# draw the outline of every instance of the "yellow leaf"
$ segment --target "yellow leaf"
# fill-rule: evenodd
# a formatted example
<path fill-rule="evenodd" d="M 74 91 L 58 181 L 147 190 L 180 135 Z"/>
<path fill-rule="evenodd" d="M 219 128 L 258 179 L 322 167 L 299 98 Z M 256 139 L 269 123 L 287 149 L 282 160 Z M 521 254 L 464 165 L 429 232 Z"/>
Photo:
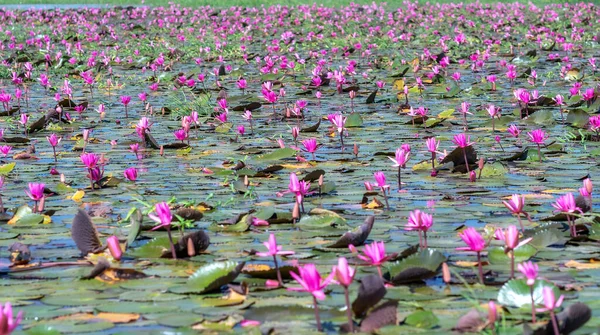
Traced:
<path fill-rule="evenodd" d="M 405 84 L 403 79 L 398 79 L 394 81 L 393 85 L 394 89 L 398 90 L 399 91 L 403 91 Z"/>
<path fill-rule="evenodd" d="M 362 204 L 362 207 L 366 209 L 376 209 L 384 207 L 384 206 L 377 198 L 373 198 L 373 199 L 370 203 L 366 204 Z"/>
<path fill-rule="evenodd" d="M 544 194 L 532 193 L 530 194 L 520 194 L 526 199 L 551 199 L 554 197 L 548 194 Z M 501 199 L 505 200 L 510 200 L 511 198 L 511 196 L 506 196 Z"/>
<path fill-rule="evenodd" d="M 78 191 L 74 193 L 75 194 L 71 197 L 71 201 L 72 200 L 76 202 L 80 202 L 84 196 L 85 194 L 86 193 L 82 190 L 78 190 Z"/>
<path fill-rule="evenodd" d="M 583 263 L 573 260 L 567 261 L 564 265 L 569 268 L 574 268 L 579 270 L 594 269 L 599 269 L 600 267 L 600 262 L 596 262 L 592 260 L 590 263 Z"/>
<path fill-rule="evenodd" d="M 83 321 L 92 320 L 103 320 L 108 321 L 114 323 L 127 323 L 135 321 L 139 319 L 140 315 L 132 313 L 109 313 L 101 312 L 97 314 L 89 313 L 78 313 L 69 315 L 61 316 L 53 320 Z"/>
<path fill-rule="evenodd" d="M 577 191 L 573 189 L 549 189 L 551 190 L 546 190 L 542 191 L 542 193 L 551 194 L 562 194 L 560 195 L 567 193 Z"/>
<path fill-rule="evenodd" d="M 43 215 L 43 219 L 42 223 L 45 224 L 50 224 L 52 221 L 51 217 L 47 215 Z"/>

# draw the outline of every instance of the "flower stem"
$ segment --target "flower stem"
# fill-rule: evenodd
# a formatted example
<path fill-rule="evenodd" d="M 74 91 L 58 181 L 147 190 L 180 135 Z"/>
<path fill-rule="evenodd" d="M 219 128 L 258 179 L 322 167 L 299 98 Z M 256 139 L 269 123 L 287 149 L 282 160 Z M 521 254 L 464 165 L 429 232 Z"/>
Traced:
<path fill-rule="evenodd" d="M 470 175 L 470 171 L 468 162 L 467 157 L 466 150 L 463 146 L 463 154 L 465 162 L 466 172 L 467 170 L 467 175 Z"/>
<path fill-rule="evenodd" d="M 319 312 L 318 305 L 316 297 L 313 296 L 313 300 L 315 313 L 315 318 L 317 325 L 317 329 L 320 333 L 322 331 L 322 327 Z"/>
<path fill-rule="evenodd" d="M 424 239 L 423 242 L 423 248 L 426 249 L 428 248 L 427 237 L 427 231 L 424 231 L 423 234 Z"/>
<path fill-rule="evenodd" d="M 479 280 L 482 285 L 484 285 L 483 271 L 482 266 L 481 257 L 481 253 L 479 252 L 477 252 L 478 271 L 479 276 Z"/>
<path fill-rule="evenodd" d="M 387 195 L 384 188 L 382 187 L 381 189 L 383 194 L 387 209 L 390 210 L 390 208 L 388 200 Z"/>
<path fill-rule="evenodd" d="M 56 149 L 53 145 L 53 152 L 55 163 L 57 162 Z"/>
<path fill-rule="evenodd" d="M 348 332 L 353 334 L 354 330 L 354 326 L 353 322 L 352 313 L 349 296 L 349 292 L 348 287 L 344 287 L 345 300 L 346 306 L 346 312 L 348 320 Z"/>
<path fill-rule="evenodd" d="M 401 166 L 398 166 L 398 186 L 400 192 L 401 190 Z"/>
<path fill-rule="evenodd" d="M 421 230 L 418 231 L 419 241 L 419 245 L 421 249 L 423 249 L 422 234 Z"/>
<path fill-rule="evenodd" d="M 279 268 L 277 260 L 276 255 L 273 255 L 274 263 L 276 269 L 278 281 L 280 286 L 283 287 L 283 284 L 281 272 Z"/>
<path fill-rule="evenodd" d="M 343 134 L 343 129 L 341 133 L 340 131 L 340 136 L 341 148 L 342 154 L 344 149 Z"/>
<path fill-rule="evenodd" d="M 167 229 L 168 236 L 170 244 L 171 251 L 172 253 L 172 257 L 173 259 L 177 259 L 177 257 L 175 249 L 173 242 L 171 233 L 170 226 L 168 226 Z"/>
<path fill-rule="evenodd" d="M 558 325 L 554 311 L 550 311 L 550 316 L 551 318 L 554 331 L 554 334 L 556 335 L 560 335 L 560 333 Z"/>
<path fill-rule="evenodd" d="M 539 162 L 541 163 L 542 161 L 541 150 L 539 142 L 537 145 L 538 150 L 538 154 Z"/>
<path fill-rule="evenodd" d="M 517 216 L 519 224 L 521 228 L 521 231 L 524 232 L 524 227 L 522 221 L 520 217 L 520 213 L 518 213 Z"/>
<path fill-rule="evenodd" d="M 383 278 L 382 273 L 381 267 L 379 264 L 377 267 L 378 273 L 381 278 Z"/>
<path fill-rule="evenodd" d="M 514 279 L 515 261 L 515 256 L 514 251 L 515 250 L 511 251 L 511 257 L 510 255 L 511 261 L 511 266 L 510 279 Z"/>
<path fill-rule="evenodd" d="M 531 304 L 532 314 L 532 322 L 535 323 L 536 321 L 536 313 L 535 302 L 533 294 L 534 293 L 533 286 L 532 284 L 530 287 Z"/>

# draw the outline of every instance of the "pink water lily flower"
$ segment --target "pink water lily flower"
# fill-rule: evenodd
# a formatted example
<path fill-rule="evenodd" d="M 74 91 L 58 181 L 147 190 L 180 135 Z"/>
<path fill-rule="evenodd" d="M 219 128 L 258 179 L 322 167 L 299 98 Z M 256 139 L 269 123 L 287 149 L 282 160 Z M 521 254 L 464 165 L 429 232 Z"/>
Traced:
<path fill-rule="evenodd" d="M 310 263 L 303 266 L 298 266 L 298 274 L 290 270 L 290 275 L 302 286 L 299 288 L 288 288 L 288 290 L 293 291 L 308 292 L 315 298 L 319 300 L 325 300 L 324 288 L 328 286 L 333 280 L 335 273 L 333 272 L 323 279 L 314 264 Z"/>
<path fill-rule="evenodd" d="M 170 227 L 172 222 L 172 216 L 169 205 L 165 202 L 160 202 L 155 205 L 155 213 L 157 214 L 152 213 L 148 214 L 149 218 L 160 224 L 151 229 L 155 230 L 162 227 Z"/>
<path fill-rule="evenodd" d="M 12 333 L 17 327 L 21 323 L 23 316 L 23 310 L 18 313 L 16 318 L 13 318 L 13 313 L 11 304 L 8 301 L 4 306 L 0 303 L 0 335 L 8 335 Z"/>
<path fill-rule="evenodd" d="M 484 238 L 479 234 L 475 228 L 469 227 L 459 234 L 460 238 L 468 245 L 465 247 L 460 247 L 455 250 L 460 250 L 476 252 L 477 256 L 477 260 L 479 273 L 479 279 L 481 284 L 484 284 L 483 272 L 481 258 L 481 252 L 486 248 L 486 242 Z"/>
<path fill-rule="evenodd" d="M 277 245 L 277 242 L 274 234 L 272 232 L 269 236 L 268 242 L 263 242 L 263 244 L 268 250 L 268 252 L 257 252 L 256 255 L 262 257 L 274 256 L 279 255 L 292 255 L 296 252 L 292 251 L 283 251 L 281 245 Z"/>
<path fill-rule="evenodd" d="M 396 256 L 394 255 L 396 254 L 386 255 L 385 244 L 383 241 L 378 242 L 376 241 L 365 246 L 363 250 L 364 255 L 358 254 L 357 255 L 358 258 L 366 262 L 371 266 L 377 267 L 379 275 L 382 276 L 381 265 Z M 354 253 L 358 252 L 354 245 L 349 245 L 349 249 Z"/>

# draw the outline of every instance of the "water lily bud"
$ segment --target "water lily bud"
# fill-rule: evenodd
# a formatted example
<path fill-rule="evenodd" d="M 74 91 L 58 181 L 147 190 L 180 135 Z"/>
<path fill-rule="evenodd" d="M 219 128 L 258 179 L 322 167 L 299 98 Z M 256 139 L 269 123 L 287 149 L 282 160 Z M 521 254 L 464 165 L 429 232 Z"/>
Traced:
<path fill-rule="evenodd" d="M 43 196 L 40 200 L 38 204 L 37 212 L 39 213 L 43 212 L 45 204 L 45 196 Z"/>
<path fill-rule="evenodd" d="M 442 267 L 443 281 L 447 284 L 449 284 L 451 280 L 451 274 L 448 266 L 446 262 L 444 262 L 443 264 L 442 262 Z"/>
<path fill-rule="evenodd" d="M 318 180 L 318 184 L 321 188 L 323 185 L 324 180 L 324 176 L 325 175 L 321 174 Z"/>
<path fill-rule="evenodd" d="M 161 145 L 160 148 L 160 156 L 163 156 L 164 154 L 164 146 Z"/>
<path fill-rule="evenodd" d="M 592 194 L 593 189 L 593 185 L 591 180 L 590 178 L 586 178 L 583 182 L 583 185 L 586 190 L 589 194 Z"/>
<path fill-rule="evenodd" d="M 64 183 L 66 182 L 66 178 L 65 178 L 64 174 L 60 174 L 60 180 L 63 184 Z"/>
<path fill-rule="evenodd" d="M 475 171 L 470 171 L 470 175 L 469 178 L 471 182 L 475 182 L 476 180 L 477 175 L 476 175 Z"/>
<path fill-rule="evenodd" d="M 480 170 L 482 170 L 485 164 L 485 162 L 483 158 L 480 158 L 478 162 L 478 166 Z"/>
<path fill-rule="evenodd" d="M 493 328 L 496 321 L 498 316 L 498 312 L 496 304 L 492 301 L 489 301 L 488 306 L 488 322 Z"/>
<path fill-rule="evenodd" d="M 119 241 L 117 237 L 113 235 L 108 238 L 107 241 L 108 248 L 112 256 L 116 261 L 120 260 L 122 256 L 122 252 L 121 247 L 119 243 Z"/>
<path fill-rule="evenodd" d="M 244 178 L 244 184 L 247 188 L 249 185 L 249 180 L 247 175 L 245 175 Z"/>
<path fill-rule="evenodd" d="M 300 210 L 298 202 L 295 202 L 295 203 L 292 214 L 293 221 L 296 222 L 300 217 Z"/>
<path fill-rule="evenodd" d="M 353 152 L 355 156 L 358 156 L 359 150 L 359 148 L 357 144 L 355 143 L 353 148 Z"/>

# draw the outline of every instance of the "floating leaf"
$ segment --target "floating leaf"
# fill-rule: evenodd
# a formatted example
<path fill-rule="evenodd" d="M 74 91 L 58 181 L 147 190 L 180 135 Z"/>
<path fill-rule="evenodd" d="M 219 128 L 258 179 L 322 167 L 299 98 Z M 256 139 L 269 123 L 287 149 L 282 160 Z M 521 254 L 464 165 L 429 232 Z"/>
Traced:
<path fill-rule="evenodd" d="M 419 310 L 407 316 L 407 317 L 404 321 L 405 324 L 415 327 L 425 329 L 430 329 L 438 325 L 439 320 L 432 311 L 426 310 Z"/>
<path fill-rule="evenodd" d="M 441 265 L 446 259 L 443 254 L 438 251 L 431 249 L 427 249 L 416 254 L 412 255 L 401 261 L 388 266 L 388 270 L 390 274 L 390 280 L 396 285 L 404 284 L 419 281 L 430 278 L 436 275 Z"/>
<path fill-rule="evenodd" d="M 513 279 L 503 285 L 498 294 L 497 300 L 500 304 L 509 306 L 522 307 L 531 305 L 531 297 L 530 289 L 525 279 Z M 533 286 L 533 298 L 536 304 L 543 304 L 544 301 L 542 292 L 544 287 L 548 287 L 552 289 L 556 298 L 560 297 L 560 290 L 551 283 L 544 280 L 536 280 Z"/>
<path fill-rule="evenodd" d="M 515 263 L 520 263 L 528 260 L 532 257 L 537 253 L 537 249 L 532 246 L 527 244 L 521 246 L 514 250 Z M 503 247 L 495 247 L 489 249 L 488 254 L 488 260 L 491 264 L 495 264 L 510 263 L 510 258 L 504 251 Z"/>
<path fill-rule="evenodd" d="M 0 166 L 0 175 L 5 176 L 6 176 L 13 170 L 16 165 L 16 162 L 10 162 L 12 163 L 5 164 Z"/>
<path fill-rule="evenodd" d="M 234 280 L 239 274 L 244 266 L 245 262 L 239 263 L 231 261 L 224 262 L 216 262 L 205 265 L 196 270 L 192 276 L 190 276 L 187 282 L 187 286 L 192 287 L 200 293 L 210 292 L 218 289 L 222 286 L 227 284 Z"/>
<path fill-rule="evenodd" d="M 280 148 L 270 153 L 258 156 L 257 160 L 261 161 L 278 160 L 291 157 L 296 155 L 296 150 L 295 150 L 291 148 Z"/>
<path fill-rule="evenodd" d="M 374 224 L 375 218 L 374 216 L 370 216 L 364 220 L 366 221 L 354 230 L 349 232 L 347 232 L 334 243 L 328 246 L 330 248 L 347 248 L 351 244 L 355 246 L 359 246 L 363 245 L 365 241 L 368 237 Z"/>
<path fill-rule="evenodd" d="M 360 114 L 355 112 L 348 114 L 347 119 L 345 125 L 347 128 L 359 127 L 363 125 L 363 120 Z"/>

